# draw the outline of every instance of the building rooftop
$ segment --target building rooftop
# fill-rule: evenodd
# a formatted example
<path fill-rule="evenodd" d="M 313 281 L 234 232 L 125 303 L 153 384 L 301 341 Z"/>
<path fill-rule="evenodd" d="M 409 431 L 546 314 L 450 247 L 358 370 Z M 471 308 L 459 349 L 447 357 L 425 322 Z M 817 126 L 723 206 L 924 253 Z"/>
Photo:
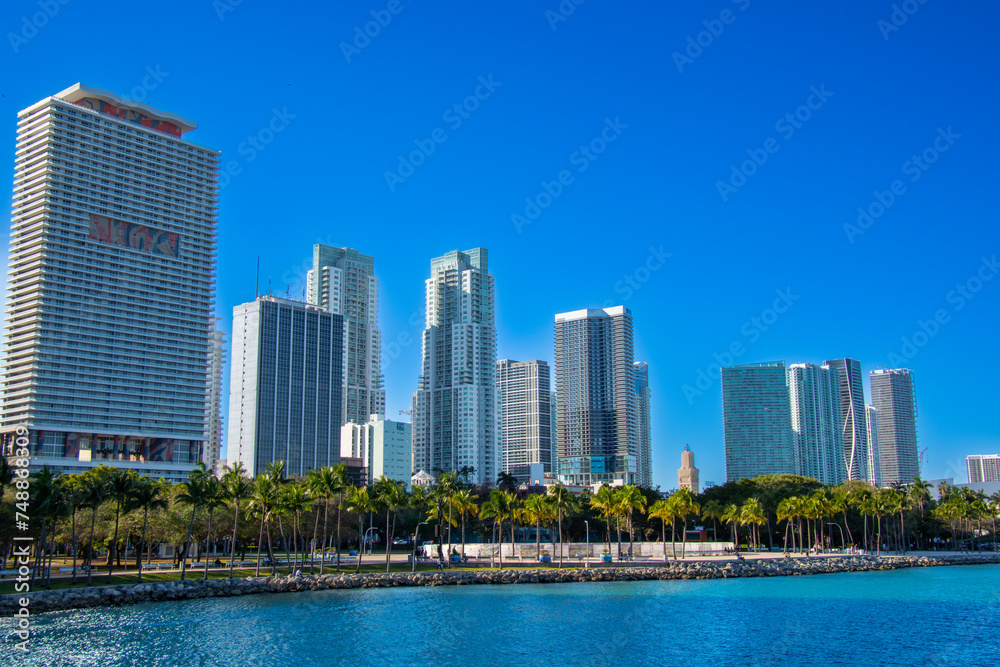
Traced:
<path fill-rule="evenodd" d="M 77 83 L 51 97 L 72 103 L 76 103 L 85 98 L 94 98 L 110 104 L 120 109 L 125 109 L 137 112 L 151 119 L 172 123 L 179 129 L 181 134 L 197 128 L 198 124 L 177 114 L 158 110 L 144 103 L 123 98 L 115 94 L 105 90 L 88 86 L 81 83 Z"/>

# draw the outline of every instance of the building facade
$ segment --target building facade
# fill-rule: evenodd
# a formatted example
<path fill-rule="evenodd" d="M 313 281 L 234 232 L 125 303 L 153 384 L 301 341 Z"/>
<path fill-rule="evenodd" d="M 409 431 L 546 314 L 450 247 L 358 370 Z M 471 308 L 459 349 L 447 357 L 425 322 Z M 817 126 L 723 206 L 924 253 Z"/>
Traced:
<path fill-rule="evenodd" d="M 920 474 L 917 443 L 915 390 L 912 370 L 907 369 L 877 369 L 870 372 L 872 405 L 878 412 L 878 439 L 881 461 L 882 483 L 887 486 L 898 482 L 908 484 Z"/>
<path fill-rule="evenodd" d="M 838 371 L 829 367 L 812 364 L 793 364 L 788 367 L 789 410 L 792 433 L 792 444 L 796 473 L 835 486 L 845 481 L 846 475 L 842 429 L 840 377 Z"/>
<path fill-rule="evenodd" d="M 650 394 L 648 363 L 639 361 L 634 363 L 637 430 L 637 473 L 636 484 L 652 488 L 652 456 Z"/>
<path fill-rule="evenodd" d="M 867 435 L 868 469 L 866 479 L 875 486 L 880 487 L 883 485 L 882 480 L 881 460 L 878 437 L 878 411 L 871 405 L 865 405 Z"/>
<path fill-rule="evenodd" d="M 559 476 L 566 484 L 587 485 L 603 482 L 636 483 L 639 475 L 639 442 L 634 360 L 633 323 L 631 311 L 623 306 L 575 311 L 555 315 L 555 341 Z"/>
<path fill-rule="evenodd" d="M 695 494 L 700 493 L 699 482 L 699 470 L 695 467 L 694 454 L 686 444 L 685 449 L 681 454 L 681 466 L 678 470 L 678 489 L 686 489 Z"/>
<path fill-rule="evenodd" d="M 497 343 L 495 322 L 494 277 L 488 272 L 488 253 L 484 247 L 465 251 L 452 251 L 431 261 L 431 277 L 426 280 L 426 319 L 422 339 L 422 366 L 417 390 L 413 395 L 413 430 L 414 468 L 437 476 L 440 472 L 472 470 L 463 476 L 472 483 L 494 482 L 502 467 L 500 440 L 500 406 L 496 386 Z"/>
<path fill-rule="evenodd" d="M 1000 482 L 1000 455 L 972 455 L 967 457 L 967 465 L 968 479 L 970 484 L 990 482 Z"/>
<path fill-rule="evenodd" d="M 316 244 L 313 248 L 313 268 L 307 273 L 307 291 L 306 300 L 344 318 L 344 367 L 341 423 L 364 423 L 373 414 L 385 414 L 385 395 L 381 374 L 381 335 L 378 326 L 378 283 L 374 273 L 374 259 L 352 249 Z"/>
<path fill-rule="evenodd" d="M 843 442 L 846 475 L 849 480 L 871 480 L 868 474 L 870 466 L 869 457 L 867 421 L 865 417 L 865 404 L 862 372 L 860 362 L 850 358 L 827 360 L 824 364 L 837 371 L 839 378 L 839 406 L 841 417 L 841 434 Z"/>
<path fill-rule="evenodd" d="M 791 432 L 788 379 L 784 361 L 745 364 L 721 368 L 723 407 L 726 474 L 727 483 L 763 474 L 788 474 L 796 471 Z"/>
<path fill-rule="evenodd" d="M 550 373 L 548 364 L 544 361 L 535 360 L 522 362 L 506 359 L 497 361 L 496 369 L 497 391 L 500 398 L 502 470 L 512 475 L 520 483 L 529 482 L 532 475 L 531 464 L 540 464 L 543 473 L 554 473 L 552 457 L 551 426 Z"/>
<path fill-rule="evenodd" d="M 28 428 L 33 467 L 47 465 L 56 473 L 78 472 L 102 463 L 135 470 L 143 474 L 179 481 L 205 456 L 208 427 L 212 317 L 215 283 L 219 152 L 191 143 L 185 136 L 198 125 L 180 116 L 77 83 L 19 112 L 9 259 L 0 427 L 6 446 L 18 425 Z"/>
<path fill-rule="evenodd" d="M 263 295 L 254 301 L 234 307 L 227 461 L 242 462 L 251 478 L 265 470 L 269 462 L 285 461 L 288 475 L 305 476 L 309 470 L 337 464 L 340 460 L 341 385 L 343 361 L 343 317 L 311 304 Z"/>
<path fill-rule="evenodd" d="M 202 461 L 209 471 L 215 471 L 220 465 L 223 430 L 223 409 L 222 404 L 223 382 L 223 370 L 226 358 L 225 346 L 226 342 L 226 335 L 218 327 L 219 318 L 212 318 L 211 349 L 209 363 L 209 393 L 206 442 L 205 452 Z"/>
<path fill-rule="evenodd" d="M 365 424 L 347 423 L 341 427 L 341 456 L 360 459 L 365 470 L 369 486 L 382 477 L 405 483 L 407 491 L 411 486 L 412 431 L 410 423 L 386 420 L 384 415 L 373 414 Z"/>

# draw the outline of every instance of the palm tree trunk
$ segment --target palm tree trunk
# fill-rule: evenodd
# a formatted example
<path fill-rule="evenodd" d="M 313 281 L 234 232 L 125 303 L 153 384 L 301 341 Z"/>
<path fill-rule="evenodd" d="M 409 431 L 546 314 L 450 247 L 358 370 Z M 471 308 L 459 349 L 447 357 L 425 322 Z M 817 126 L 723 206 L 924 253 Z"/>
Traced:
<path fill-rule="evenodd" d="M 204 580 L 207 581 L 208 579 L 209 561 L 209 554 L 211 539 L 211 533 L 212 519 L 213 511 L 210 511 L 209 516 L 208 529 L 208 533 L 206 541 L 205 561 L 204 574 Z"/>
<path fill-rule="evenodd" d="M 147 505 L 144 512 L 144 522 L 143 527 L 142 540 L 140 544 L 137 583 L 142 583 L 142 547 L 145 546 L 147 526 L 148 522 L 148 505 Z M 75 568 L 75 560 L 74 562 L 74 570 Z"/>
<path fill-rule="evenodd" d="M 844 518 L 844 525 L 847 531 L 848 540 L 851 544 L 855 543 L 849 527 L 847 516 L 846 506 L 843 512 Z"/>
<path fill-rule="evenodd" d="M 562 516 L 560 511 L 557 516 L 558 516 L 559 549 L 560 552 L 559 557 L 559 563 L 558 567 L 561 569 L 563 562 L 563 553 L 564 547 L 563 543 L 562 522 L 561 523 Z M 994 531 L 995 534 L 995 528 Z"/>
<path fill-rule="evenodd" d="M 498 556 L 499 562 L 499 569 L 502 570 L 503 569 L 502 550 L 503 538 L 503 534 L 502 521 L 499 521 L 498 524 L 499 528 L 498 532 L 499 544 Z"/>
<path fill-rule="evenodd" d="M 229 578 L 233 579 L 233 574 L 236 552 L 236 544 L 238 523 L 239 511 L 239 501 L 237 498 L 236 503 L 236 508 L 234 516 L 234 525 L 231 551 L 230 558 Z"/>
<path fill-rule="evenodd" d="M 264 519 L 262 515 L 261 520 L 260 530 L 257 548 L 257 555 L 255 573 L 255 577 L 259 576 L 261 556 L 261 549 L 263 540 L 264 528 Z"/>
<path fill-rule="evenodd" d="M 675 562 L 677 561 L 676 550 L 675 530 L 676 526 L 675 525 L 676 521 L 675 517 L 671 517 L 671 532 L 672 552 L 673 558 Z"/>
<path fill-rule="evenodd" d="M 94 529 L 96 518 L 97 506 L 94 506 L 92 514 L 92 526 L 90 536 L 90 542 L 88 546 L 88 572 L 87 585 L 90 586 L 92 582 L 93 558 L 94 548 L 93 550 L 94 533 Z"/>
<path fill-rule="evenodd" d="M 359 513 L 359 532 L 361 536 L 359 542 L 358 559 L 355 573 L 360 573 L 362 562 L 362 558 L 364 550 L 364 535 L 363 528 L 364 512 Z"/>
<path fill-rule="evenodd" d="M 186 571 L 186 562 L 188 555 L 192 529 L 193 531 L 193 523 L 197 507 L 196 505 L 192 509 L 192 513 L 190 521 L 188 534 L 183 553 L 183 559 L 181 562 L 182 573 L 181 571 L 181 581 L 185 581 Z"/>
<path fill-rule="evenodd" d="M 72 539 L 73 561 L 72 568 L 73 566 L 72 583 L 75 585 L 77 581 L 77 566 L 76 568 L 77 554 L 76 523 L 75 522 L 76 508 L 74 506 L 72 514 Z"/>
<path fill-rule="evenodd" d="M 311 576 L 314 572 L 314 564 L 316 552 L 316 548 L 318 545 L 317 537 L 318 539 L 319 512 L 315 511 L 314 529 L 312 539 L 312 556 L 310 560 L 309 572 Z"/>
<path fill-rule="evenodd" d="M 387 514 L 386 519 L 386 572 L 389 573 L 390 569 L 390 562 L 392 538 L 390 532 L 390 512 L 388 508 L 386 510 Z"/>
<path fill-rule="evenodd" d="M 110 562 L 107 583 L 111 584 L 112 573 L 118 551 L 118 546 L 117 542 L 119 526 L 119 519 L 121 508 L 121 500 L 119 500 L 116 509 L 116 517 L 114 538 L 109 551 L 109 560 Z"/>
<path fill-rule="evenodd" d="M 683 517 L 682 540 L 682 559 L 686 558 L 686 532 L 687 534 L 686 525 L 686 520 L 687 522 L 686 516 Z"/>
<path fill-rule="evenodd" d="M 324 498 L 324 510 L 323 533 L 323 538 L 321 548 L 320 576 L 322 576 L 324 571 L 327 536 L 327 528 L 328 514 L 329 498 Z"/>
<path fill-rule="evenodd" d="M 341 539 L 341 502 L 338 502 L 337 523 L 336 540 L 337 538 L 336 553 L 337 560 L 336 567 L 336 571 L 340 572 L 340 559 L 341 551 L 340 553 Z"/>

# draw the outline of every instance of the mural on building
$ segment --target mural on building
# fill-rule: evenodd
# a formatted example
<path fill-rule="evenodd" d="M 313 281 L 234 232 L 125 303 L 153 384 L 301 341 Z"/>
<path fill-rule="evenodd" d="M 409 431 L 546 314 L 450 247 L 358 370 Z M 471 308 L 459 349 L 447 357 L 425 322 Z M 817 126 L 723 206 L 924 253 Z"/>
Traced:
<path fill-rule="evenodd" d="M 175 259 L 179 257 L 179 237 L 177 233 L 158 230 L 138 224 L 117 220 L 92 213 L 87 238 L 111 245 L 122 247 L 164 257 Z"/>
<path fill-rule="evenodd" d="M 119 108 L 108 102 L 94 98 L 85 97 L 79 100 L 75 104 L 81 107 L 97 111 L 103 114 L 130 122 L 177 137 L 181 136 L 181 129 L 174 124 L 166 121 L 150 118 L 134 110 Z"/>

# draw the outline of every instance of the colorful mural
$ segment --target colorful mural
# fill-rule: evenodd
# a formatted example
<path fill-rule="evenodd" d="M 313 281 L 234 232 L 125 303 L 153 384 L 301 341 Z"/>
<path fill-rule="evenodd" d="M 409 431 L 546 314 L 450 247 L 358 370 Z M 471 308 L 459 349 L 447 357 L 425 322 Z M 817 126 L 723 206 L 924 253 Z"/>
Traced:
<path fill-rule="evenodd" d="M 178 137 L 182 134 L 180 128 L 176 125 L 166 121 L 150 118 L 134 110 L 119 108 L 108 102 L 94 98 L 83 98 L 74 103 L 78 106 L 97 111 L 103 114 L 137 124 L 151 129 Z"/>
<path fill-rule="evenodd" d="M 150 441 L 148 461 L 152 461 L 171 462 L 173 457 L 173 446 L 174 442 L 172 439 L 158 438 L 152 438 Z"/>
<path fill-rule="evenodd" d="M 156 255 L 175 259 L 179 257 L 179 234 L 172 232 L 166 232 L 133 223 L 117 220 L 92 213 L 87 239 Z"/>
<path fill-rule="evenodd" d="M 67 433 L 65 440 L 64 456 L 74 458 L 78 457 L 80 446 L 80 434 L 76 433 Z"/>

